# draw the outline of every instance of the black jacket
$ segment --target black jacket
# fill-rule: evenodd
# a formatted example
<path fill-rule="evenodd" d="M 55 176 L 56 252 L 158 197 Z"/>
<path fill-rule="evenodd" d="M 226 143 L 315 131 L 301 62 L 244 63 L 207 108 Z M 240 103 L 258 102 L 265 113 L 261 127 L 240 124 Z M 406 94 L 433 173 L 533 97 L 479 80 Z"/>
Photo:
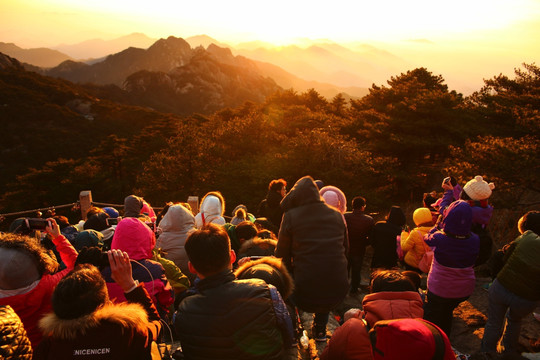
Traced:
<path fill-rule="evenodd" d="M 275 255 L 282 258 L 292 274 L 295 282 L 295 289 L 292 297 L 297 306 L 303 310 L 310 312 L 327 312 L 343 301 L 349 289 L 347 271 L 347 260 L 346 255 L 348 244 L 345 224 L 341 213 L 325 204 L 321 199 L 317 186 L 311 177 L 304 177 L 299 180 L 281 202 L 284 214 Z"/>
<path fill-rule="evenodd" d="M 186 298 L 180 303 L 175 321 L 175 325 L 181 344 L 185 359 L 218 359 L 222 360 L 261 359 L 281 359 L 283 352 L 283 339 L 278 325 L 268 285 L 260 279 L 236 280 L 234 274 L 228 270 L 201 280 L 196 286 L 199 293 Z"/>
<path fill-rule="evenodd" d="M 275 191 L 269 190 L 265 199 L 260 203 L 258 208 L 257 217 L 264 217 L 268 219 L 278 230 L 282 221 L 283 211 L 280 206 L 280 203 L 282 199 L 281 195 Z"/>

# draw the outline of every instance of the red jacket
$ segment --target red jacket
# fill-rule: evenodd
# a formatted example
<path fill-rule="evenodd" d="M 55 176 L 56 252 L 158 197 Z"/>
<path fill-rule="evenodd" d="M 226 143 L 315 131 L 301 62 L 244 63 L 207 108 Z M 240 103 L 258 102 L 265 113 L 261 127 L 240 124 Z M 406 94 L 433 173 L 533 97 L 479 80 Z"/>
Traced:
<path fill-rule="evenodd" d="M 416 292 L 409 291 L 407 292 L 382 292 L 369 294 L 364 297 L 363 304 L 363 319 L 359 318 L 352 318 L 348 320 L 340 327 L 336 329 L 322 355 L 320 360 L 373 360 L 372 353 L 371 344 L 368 333 L 370 328 L 379 320 L 385 320 L 401 318 L 422 318 L 423 314 L 422 301 L 420 295 Z"/>
<path fill-rule="evenodd" d="M 36 348 L 42 338 L 42 334 L 38 328 L 38 322 L 43 315 L 51 310 L 51 297 L 54 289 L 57 284 L 67 273 L 73 269 L 77 256 L 77 252 L 68 240 L 62 235 L 52 240 L 63 261 L 67 268 L 54 274 L 47 274 L 43 275 L 37 286 L 30 291 L 26 293 L 3 298 L 0 298 L 0 305 L 10 305 L 21 319 L 23 323 L 33 348 Z"/>

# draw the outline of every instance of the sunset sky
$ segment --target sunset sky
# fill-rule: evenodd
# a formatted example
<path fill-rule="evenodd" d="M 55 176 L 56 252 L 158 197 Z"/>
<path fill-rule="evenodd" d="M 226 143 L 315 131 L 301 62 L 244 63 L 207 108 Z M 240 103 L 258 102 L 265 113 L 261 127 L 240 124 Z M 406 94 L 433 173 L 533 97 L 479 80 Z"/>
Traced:
<path fill-rule="evenodd" d="M 424 0 L 333 1 L 279 0 L 270 1 L 236 0 L 185 1 L 175 0 L 0 0 L 0 42 L 12 42 L 21 47 L 51 47 L 61 44 L 72 44 L 95 38 L 110 39 L 137 32 L 156 38 L 174 36 L 183 37 L 204 34 L 230 44 L 259 40 L 281 45 L 289 44 L 303 38 L 326 39 L 342 43 L 361 42 L 394 46 L 401 56 L 428 56 L 436 62 L 438 53 L 441 61 L 448 61 L 448 54 L 469 57 L 478 63 L 497 57 L 493 67 L 504 66 L 497 73 L 519 66 L 523 62 L 533 62 L 540 59 L 540 0 L 456 0 L 452 1 Z M 425 44 L 436 44 L 432 48 L 426 49 Z"/>

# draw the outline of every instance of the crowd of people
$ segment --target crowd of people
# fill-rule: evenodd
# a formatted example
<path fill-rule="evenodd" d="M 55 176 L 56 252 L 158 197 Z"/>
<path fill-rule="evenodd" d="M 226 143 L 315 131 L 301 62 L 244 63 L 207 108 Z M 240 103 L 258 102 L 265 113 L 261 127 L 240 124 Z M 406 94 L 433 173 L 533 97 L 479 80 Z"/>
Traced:
<path fill-rule="evenodd" d="M 271 180 L 267 194 L 253 214 L 242 203 L 234 208 L 230 217 L 225 215 L 225 197 L 218 191 L 208 192 L 195 210 L 187 203 L 168 203 L 158 214 L 141 196 L 127 195 L 122 209 L 92 207 L 81 222 L 73 225 L 64 216 L 54 216 L 35 223 L 24 217 L 12 222 L 9 233 L 0 233 L 0 357 L 7 359 L 67 359 L 78 358 L 115 359 L 156 359 L 171 355 L 158 344 L 177 339 L 181 345 L 172 357 L 189 359 L 281 359 L 297 346 L 304 346 L 304 336 L 326 344 L 321 359 L 456 359 L 450 340 L 454 308 L 471 296 L 476 284 L 474 267 L 489 260 L 493 251 L 488 226 L 494 208 L 488 203 L 494 186 L 477 176 L 462 187 L 453 176 L 442 180 L 442 197 L 435 192 L 424 195 L 423 204 L 412 215 L 415 227 L 410 230 L 403 209 L 393 205 L 384 220 L 377 222 L 365 212 L 367 201 L 363 196 L 353 197 L 349 213 L 345 194 L 337 187 L 305 175 L 288 191 L 285 179 Z M 489 292 L 488 318 L 479 354 L 489 359 L 498 357 L 498 352 L 517 353 L 522 319 L 540 305 L 540 211 L 528 211 L 517 224 L 521 235 L 492 257 L 499 257 Z M 369 293 L 362 299 L 362 307 L 343 314 L 342 324 L 330 335 L 327 328 L 330 314 L 348 295 L 355 296 L 361 292 L 363 266 L 368 245 L 374 250 L 371 262 Z M 313 314 L 312 328 L 305 330 L 298 312 Z"/>

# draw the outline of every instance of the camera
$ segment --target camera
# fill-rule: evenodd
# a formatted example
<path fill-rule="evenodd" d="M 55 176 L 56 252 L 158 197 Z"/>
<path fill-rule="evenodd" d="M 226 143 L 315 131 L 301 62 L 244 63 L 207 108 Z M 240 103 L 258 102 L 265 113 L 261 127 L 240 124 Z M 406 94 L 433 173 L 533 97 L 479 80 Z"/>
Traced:
<path fill-rule="evenodd" d="M 451 180 L 451 179 L 450 177 L 446 177 L 445 179 L 444 177 L 443 183 L 448 184 L 450 184 Z"/>
<path fill-rule="evenodd" d="M 108 226 L 118 225 L 118 224 L 121 219 L 120 217 L 116 218 L 106 218 L 106 222 Z"/>
<path fill-rule="evenodd" d="M 28 229 L 33 230 L 38 230 L 43 231 L 47 228 L 45 227 L 50 227 L 52 226 L 50 221 L 46 219 L 36 218 L 26 218 L 25 220 L 25 224 Z"/>

